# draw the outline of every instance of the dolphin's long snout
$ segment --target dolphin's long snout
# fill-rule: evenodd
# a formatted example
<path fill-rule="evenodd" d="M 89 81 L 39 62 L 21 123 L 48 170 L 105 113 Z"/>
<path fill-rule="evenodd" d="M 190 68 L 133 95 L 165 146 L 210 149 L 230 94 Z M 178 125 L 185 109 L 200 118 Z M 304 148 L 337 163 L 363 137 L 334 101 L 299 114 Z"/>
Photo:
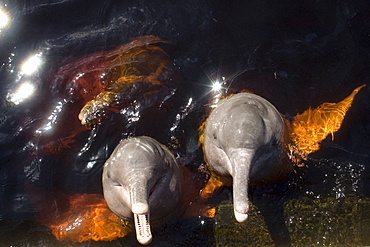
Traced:
<path fill-rule="evenodd" d="M 149 211 L 148 198 L 148 192 L 147 183 L 146 185 L 147 180 L 145 179 L 136 178 L 136 180 L 129 185 L 130 195 L 131 204 L 133 213 L 144 214 L 148 212 Z"/>
<path fill-rule="evenodd" d="M 136 234 L 137 239 L 139 243 L 145 245 L 149 244 L 152 240 L 152 236 L 151 231 L 149 219 L 149 213 L 145 214 L 140 214 L 134 213 L 134 219 Z"/>
<path fill-rule="evenodd" d="M 152 241 L 152 237 L 150 225 L 150 214 L 148 200 L 148 190 L 144 179 L 142 180 L 138 180 L 132 183 L 130 187 L 131 209 L 133 214 L 136 233 L 136 235 L 138 242 L 144 245 L 148 244 Z"/>
<path fill-rule="evenodd" d="M 251 158 L 247 155 L 239 153 L 232 160 L 234 170 L 232 175 L 233 179 L 233 191 L 234 211 L 235 217 L 238 222 L 244 222 L 248 217 L 249 206 L 248 191 L 248 187 L 250 167 L 250 162 Z"/>

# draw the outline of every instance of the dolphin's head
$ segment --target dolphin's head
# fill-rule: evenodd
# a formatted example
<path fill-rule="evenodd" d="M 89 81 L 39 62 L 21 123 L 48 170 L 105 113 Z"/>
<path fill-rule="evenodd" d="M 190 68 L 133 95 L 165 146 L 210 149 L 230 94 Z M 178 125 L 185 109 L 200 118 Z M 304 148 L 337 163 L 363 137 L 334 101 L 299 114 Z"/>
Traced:
<path fill-rule="evenodd" d="M 171 153 L 163 146 L 155 140 L 149 137 L 135 137 L 120 142 L 104 166 L 103 175 L 103 186 L 104 196 L 110 209 L 119 216 L 126 219 L 134 220 L 136 231 L 138 241 L 142 244 L 148 244 L 152 238 L 150 228 L 150 220 L 160 219 L 171 213 L 177 205 L 180 199 L 181 193 L 182 177 L 177 162 Z"/>
<path fill-rule="evenodd" d="M 206 123 L 204 137 L 204 149 L 206 158 L 213 171 L 219 176 L 225 178 L 232 178 L 234 211 L 236 220 L 240 222 L 247 220 L 249 207 L 248 188 L 250 182 L 263 181 L 268 179 L 274 172 L 277 168 L 281 157 L 281 139 L 284 126 L 282 118 L 276 108 L 266 100 L 259 96 L 248 93 L 240 93 L 234 95 L 219 102 L 208 118 Z"/>

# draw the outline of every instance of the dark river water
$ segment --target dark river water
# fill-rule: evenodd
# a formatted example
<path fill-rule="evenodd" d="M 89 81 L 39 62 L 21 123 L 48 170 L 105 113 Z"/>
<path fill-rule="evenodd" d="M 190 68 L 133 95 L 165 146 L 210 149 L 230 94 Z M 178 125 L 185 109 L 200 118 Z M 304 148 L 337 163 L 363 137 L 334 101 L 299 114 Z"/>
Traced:
<path fill-rule="evenodd" d="M 215 217 L 193 216 L 160 226 L 154 231 L 153 246 L 370 246 L 370 6 L 367 0 L 240 1 L 200 0 L 177 1 L 109 0 L 94 1 L 80 0 L 0 0 L 0 10 L 9 16 L 9 24 L 3 25 L 0 18 L 0 246 L 140 246 L 133 234 L 110 242 L 87 241 L 82 243 L 60 242 L 51 234 L 51 229 L 39 222 L 40 217 L 52 217 L 54 212 L 63 208 L 62 195 L 89 194 L 102 194 L 101 174 L 104 163 L 120 140 L 131 136 L 150 135 L 171 149 L 179 161 L 191 171 L 200 184 L 208 178 L 201 171 L 205 165 L 201 149 L 198 145 L 198 128 L 204 119 L 211 96 L 212 82 L 222 78 L 232 90 L 248 90 L 269 100 L 288 121 L 309 108 L 314 108 L 325 102 L 339 102 L 360 85 L 367 84 L 357 95 L 338 132 L 322 141 L 320 149 L 310 155 L 283 180 L 272 186 L 256 186 L 252 188 L 250 216 L 246 222 L 240 224 L 234 219 L 232 203 L 232 188 L 227 186 L 216 191 L 207 203 L 216 207 Z M 156 44 L 167 52 L 178 72 L 179 82 L 175 91 L 160 91 L 137 98 L 151 106 L 146 108 L 127 107 L 102 118 L 102 123 L 88 129 L 81 125 L 77 117 L 82 100 L 71 81 L 81 74 L 103 66 L 97 55 L 129 42 L 134 38 L 142 35 L 153 35 L 168 42 Z M 35 71 L 28 71 L 24 65 L 30 58 Z M 159 110 L 155 107 L 165 98 L 166 105 Z"/>

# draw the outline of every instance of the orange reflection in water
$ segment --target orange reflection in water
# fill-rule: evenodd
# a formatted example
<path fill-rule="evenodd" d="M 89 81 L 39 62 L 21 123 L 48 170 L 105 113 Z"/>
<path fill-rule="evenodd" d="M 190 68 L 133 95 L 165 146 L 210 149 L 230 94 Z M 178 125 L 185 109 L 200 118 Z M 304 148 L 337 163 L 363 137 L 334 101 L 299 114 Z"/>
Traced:
<path fill-rule="evenodd" d="M 102 117 L 109 108 L 117 110 L 121 109 L 123 104 L 128 104 L 126 97 L 122 97 L 122 93 L 132 90 L 136 91 L 134 83 L 144 82 L 143 88 L 162 84 L 166 81 L 171 81 L 171 76 L 177 73 L 171 62 L 170 58 L 166 52 L 157 46 L 151 45 L 160 42 L 166 42 L 159 38 L 152 36 L 142 36 L 136 38 L 128 44 L 121 45 L 112 51 L 106 54 L 107 59 L 111 61 L 106 67 L 104 72 L 101 77 L 101 84 L 104 85 L 103 90 L 91 100 L 84 105 L 80 112 L 78 117 L 81 121 L 81 124 L 88 127 L 98 122 L 100 117 Z"/>
<path fill-rule="evenodd" d="M 211 176 L 204 188 L 201 191 L 199 195 L 199 203 L 203 204 L 204 203 L 209 199 L 210 199 L 216 190 L 224 185 L 225 184 L 214 176 Z M 207 209 L 207 210 L 204 211 L 203 216 L 210 218 L 214 218 L 216 213 L 216 207 L 209 206 Z"/>
<path fill-rule="evenodd" d="M 200 197 L 205 200 L 206 199 L 208 199 L 213 195 L 214 191 L 224 185 L 225 184 L 214 176 L 211 176 L 206 185 L 201 191 L 200 193 Z"/>
<path fill-rule="evenodd" d="M 183 218 L 198 217 L 202 215 L 203 216 L 210 218 L 214 218 L 216 213 L 216 207 L 213 205 L 209 205 L 207 202 L 213 195 L 215 191 L 219 188 L 225 184 L 219 180 L 214 176 L 211 176 L 207 183 L 206 184 L 197 195 L 195 199 L 195 201 L 193 197 L 189 204 L 184 215 L 183 214 Z"/>
<path fill-rule="evenodd" d="M 71 242 L 80 242 L 92 240 L 97 241 L 111 241 L 117 238 L 123 237 L 127 235 L 131 232 L 131 226 L 128 221 L 124 221 L 113 213 L 108 207 L 102 195 L 92 194 L 83 194 L 81 195 L 76 195 L 70 196 L 70 206 L 69 210 L 59 217 L 54 224 L 48 225 L 52 230 L 52 234 L 60 241 Z"/>
<path fill-rule="evenodd" d="M 290 136 L 293 143 L 303 155 L 307 155 L 319 149 L 321 141 L 325 139 L 330 134 L 332 135 L 332 139 L 334 139 L 334 133 L 339 130 L 347 112 L 351 106 L 355 96 L 364 85 L 357 88 L 345 99 L 338 103 L 324 103 L 315 109 L 309 109 L 299 115 L 295 116 L 290 125 Z"/>

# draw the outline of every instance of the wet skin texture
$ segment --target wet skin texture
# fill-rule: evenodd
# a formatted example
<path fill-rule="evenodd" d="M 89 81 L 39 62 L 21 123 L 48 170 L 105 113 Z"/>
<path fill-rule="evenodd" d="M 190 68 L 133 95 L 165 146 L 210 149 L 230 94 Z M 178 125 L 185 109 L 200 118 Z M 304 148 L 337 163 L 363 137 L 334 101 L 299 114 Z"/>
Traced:
<path fill-rule="evenodd" d="M 105 164 L 103 172 L 103 183 L 104 197 L 111 210 L 117 215 L 123 218 L 133 220 L 134 217 L 146 216 L 148 220 L 162 218 L 172 213 L 179 201 L 182 193 L 182 175 L 179 167 L 174 157 L 169 150 L 153 139 L 149 137 L 133 137 L 120 142 L 110 157 Z M 151 241 L 151 236 L 147 236 L 142 241 L 139 231 L 141 226 L 136 222 L 135 223 L 139 243 L 146 244 Z M 140 222 L 140 224 L 145 223 L 149 224 L 149 222 Z M 152 235 L 149 233 L 144 234 Z"/>
<path fill-rule="evenodd" d="M 95 52 L 108 51 L 128 42 L 134 37 L 150 34 L 172 42 L 164 46 L 181 71 L 187 82 L 184 92 L 189 92 L 191 85 L 197 85 L 196 96 L 192 99 L 201 110 L 208 101 L 206 94 L 211 84 L 209 75 L 225 76 L 231 84 L 229 91 L 238 92 L 243 88 L 262 96 L 274 104 L 288 119 L 323 102 L 337 102 L 345 97 L 356 87 L 369 81 L 370 45 L 368 33 L 369 27 L 369 2 L 360 0 L 326 1 L 238 1 L 234 2 L 218 1 L 198 1 L 170 2 L 160 4 L 156 1 L 86 1 L 82 0 L 58 1 L 22 0 L 18 1 L 5 1 L 14 21 L 9 31 L 2 29 L 1 38 L 0 67 L 1 87 L 1 187 L 0 218 L 8 231 L 12 231 L 18 222 L 44 215 L 50 207 L 64 208 L 64 200 L 54 200 L 62 192 L 70 194 L 81 193 L 101 193 L 101 171 L 103 165 L 121 138 L 134 135 L 150 135 L 167 146 L 173 134 L 168 131 L 173 125 L 177 113 L 182 114 L 182 108 L 170 103 L 160 109 L 161 115 L 155 111 L 171 89 L 159 96 L 155 104 L 143 111 L 139 109 L 141 119 L 137 122 L 130 122 L 120 113 L 107 114 L 95 130 L 87 130 L 78 119 L 78 114 L 86 102 L 93 99 L 100 91 L 86 99 L 66 97 L 64 92 L 68 91 L 66 81 L 100 63 L 92 57 L 82 61 L 85 65 L 86 70 L 72 63 L 77 59 Z M 346 185 L 345 196 L 349 196 L 354 188 L 342 182 L 335 184 L 335 176 L 348 175 L 347 183 L 359 184 L 361 192 L 369 196 L 369 151 L 370 91 L 368 87 L 360 92 L 335 139 L 327 138 L 313 157 L 327 165 L 327 159 L 343 162 L 357 162 L 366 167 L 364 172 L 360 169 L 355 170 L 357 178 L 345 170 L 337 170 L 335 162 L 329 163 L 329 172 L 322 166 L 316 166 L 316 161 L 311 161 L 311 167 L 298 168 L 298 182 L 288 182 L 290 186 L 287 194 L 279 196 L 279 200 L 289 199 L 292 193 L 305 198 L 307 190 L 313 196 L 334 197 L 337 186 Z M 46 58 L 43 70 L 34 78 L 39 90 L 33 99 L 15 107 L 8 105 L 5 99 L 8 90 L 16 85 L 19 67 L 25 57 L 42 49 Z M 35 137 L 34 132 L 41 127 L 59 101 L 68 102 L 58 116 L 58 122 L 53 126 L 53 133 L 45 133 Z M 72 144 L 64 143 L 54 152 L 43 152 L 45 145 L 52 141 L 59 144 L 75 130 L 77 125 L 80 129 Z M 28 241 L 26 234 L 17 234 L 7 245 L 18 245 Z M 111 244 L 121 246 L 128 243 L 124 238 Z M 186 118 L 185 123 L 192 122 L 199 117 L 194 115 Z M 33 203 L 36 199 L 45 208 L 35 208 Z M 326 174 L 331 175 L 331 183 L 323 183 Z M 34 239 L 41 235 L 32 230 L 28 232 Z M 298 232 L 306 233 L 312 231 L 299 228 L 293 227 Z M 190 236 L 182 235 L 176 241 L 184 241 Z M 192 169 L 196 170 L 203 161 L 197 161 Z M 2 231 L 1 240 L 11 235 Z M 30 193 L 30 186 L 39 188 L 34 193 Z M 14 224 L 5 224 L 6 219 L 15 220 Z M 63 73 L 55 71 L 67 64 Z M 144 98 L 149 102 L 153 95 L 147 94 Z M 230 233 L 224 240 L 230 243 Z M 199 125 L 190 123 L 194 130 Z M 182 96 L 177 91 L 174 97 Z M 95 246 L 104 246 L 101 241 Z M 261 189 L 262 196 L 267 190 Z M 270 212 L 271 219 L 276 216 Z M 59 213 L 52 212 L 51 217 Z M 347 163 L 340 163 L 343 168 Z"/>
<path fill-rule="evenodd" d="M 250 93 L 239 93 L 223 100 L 219 102 L 217 106 L 211 113 L 206 122 L 204 142 L 205 157 L 215 173 L 232 178 L 235 217 L 240 223 L 247 219 L 249 207 L 248 202 L 248 184 L 250 180 L 254 181 L 264 179 L 271 175 L 278 166 L 281 156 L 281 141 L 283 133 L 284 123 L 279 113 L 273 105 L 261 97 Z"/>

